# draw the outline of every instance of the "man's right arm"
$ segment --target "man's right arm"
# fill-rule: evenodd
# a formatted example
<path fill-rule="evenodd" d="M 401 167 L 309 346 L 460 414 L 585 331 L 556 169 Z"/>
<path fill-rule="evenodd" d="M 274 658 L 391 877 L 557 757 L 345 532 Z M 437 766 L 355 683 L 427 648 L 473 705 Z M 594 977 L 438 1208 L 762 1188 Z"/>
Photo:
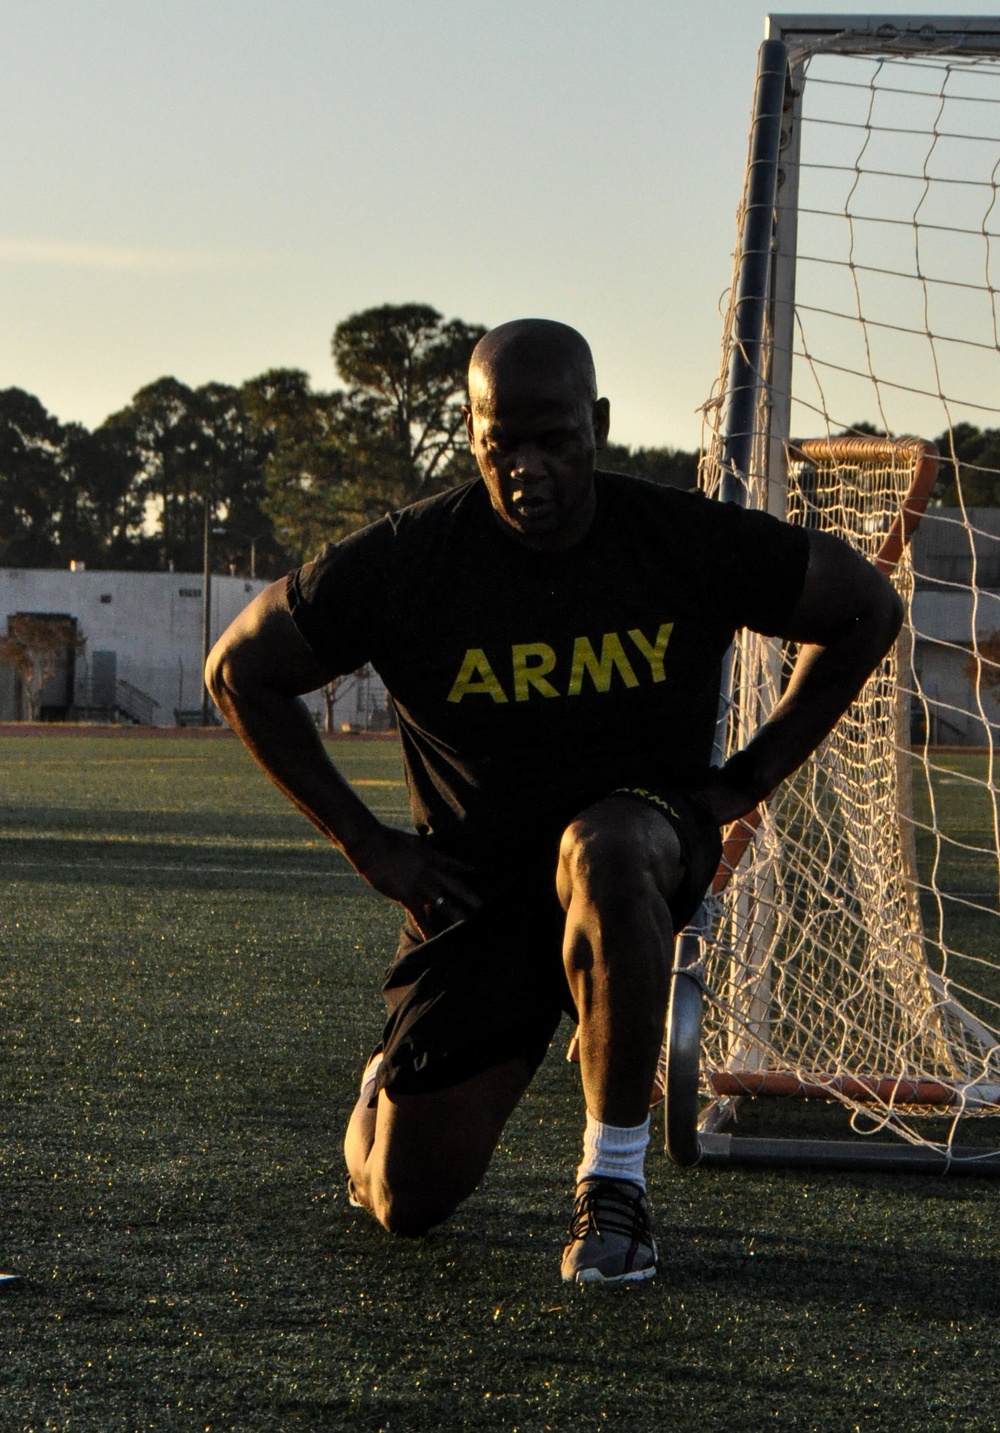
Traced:
<path fill-rule="evenodd" d="M 432 851 L 419 837 L 382 824 L 358 797 L 328 757 L 314 723 L 300 696 L 323 686 L 333 676 L 302 637 L 290 613 L 283 580 L 268 587 L 235 620 L 215 645 L 206 665 L 206 683 L 221 712 L 269 777 L 374 888 L 407 908 L 421 929 L 436 928 L 469 912 L 476 904 L 460 863 Z"/>

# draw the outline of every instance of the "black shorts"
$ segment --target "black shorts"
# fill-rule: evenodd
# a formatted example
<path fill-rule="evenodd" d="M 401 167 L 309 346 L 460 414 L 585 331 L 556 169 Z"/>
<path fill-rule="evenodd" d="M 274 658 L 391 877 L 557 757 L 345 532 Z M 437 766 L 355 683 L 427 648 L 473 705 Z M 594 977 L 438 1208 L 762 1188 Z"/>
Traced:
<path fill-rule="evenodd" d="M 509 1059 L 523 1058 L 533 1072 L 542 1061 L 564 1012 L 577 1019 L 563 965 L 562 945 L 565 916 L 554 890 L 558 841 L 549 861 L 542 860 L 489 894 L 474 914 L 425 939 L 409 920 L 403 925 L 396 958 L 382 987 L 388 1011 L 382 1043 L 384 1054 L 377 1083 L 393 1094 L 418 1094 L 450 1087 Z M 680 794 L 623 787 L 609 794 L 632 797 L 655 806 L 671 823 L 679 839 L 686 873 L 669 904 L 676 931 L 693 917 L 716 870 L 721 854 L 721 833 L 703 808 Z"/>

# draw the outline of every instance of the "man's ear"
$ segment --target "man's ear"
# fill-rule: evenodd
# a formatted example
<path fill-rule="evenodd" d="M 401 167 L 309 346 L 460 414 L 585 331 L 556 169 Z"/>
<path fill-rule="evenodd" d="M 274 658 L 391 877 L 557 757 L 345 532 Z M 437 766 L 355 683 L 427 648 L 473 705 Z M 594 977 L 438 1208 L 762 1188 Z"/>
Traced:
<path fill-rule="evenodd" d="M 470 448 L 475 449 L 475 445 L 472 408 L 468 405 L 462 405 L 461 411 L 464 421 Z"/>
<path fill-rule="evenodd" d="M 593 404 L 593 424 L 596 449 L 601 450 L 606 447 L 610 426 L 610 404 L 608 398 L 598 398 Z"/>

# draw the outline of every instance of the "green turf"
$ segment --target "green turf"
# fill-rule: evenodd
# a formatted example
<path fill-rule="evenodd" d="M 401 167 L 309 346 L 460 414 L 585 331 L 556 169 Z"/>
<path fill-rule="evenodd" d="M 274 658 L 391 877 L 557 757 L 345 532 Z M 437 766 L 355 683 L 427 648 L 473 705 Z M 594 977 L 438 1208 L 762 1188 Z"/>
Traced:
<path fill-rule="evenodd" d="M 665 1267 L 653 1285 L 604 1294 L 562 1287 L 557 1269 L 582 1121 L 577 1077 L 556 1048 L 515 1118 L 483 1189 L 448 1226 L 421 1242 L 393 1242 L 345 1203 L 338 1147 L 362 1060 L 379 1022 L 378 975 L 391 947 L 395 918 L 259 777 L 235 741 L 175 738 L 1 739 L 0 847 L 5 886 L 0 925 L 0 1125 L 0 1266 L 24 1275 L 22 1290 L 0 1295 L 0 1429 L 6 1430 L 364 1430 L 545 1429 L 720 1430 L 979 1430 L 999 1428 L 995 1340 L 1000 1304 L 1000 1188 L 988 1181 L 674 1170 L 655 1152 L 648 1163 Z M 348 773 L 390 819 L 402 818 L 404 795 L 393 745 L 353 741 L 334 748 Z"/>

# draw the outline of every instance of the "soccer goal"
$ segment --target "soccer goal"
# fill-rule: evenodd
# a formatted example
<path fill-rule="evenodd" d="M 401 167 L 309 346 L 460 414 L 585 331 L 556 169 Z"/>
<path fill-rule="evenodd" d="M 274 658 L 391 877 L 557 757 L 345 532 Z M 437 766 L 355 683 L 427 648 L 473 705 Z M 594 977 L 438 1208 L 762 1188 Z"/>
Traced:
<path fill-rule="evenodd" d="M 701 481 L 708 493 L 840 534 L 889 574 L 906 603 L 907 621 L 894 651 L 811 761 L 752 816 L 732 829 L 700 929 L 680 941 L 663 1062 L 669 1150 L 681 1163 L 732 1161 L 1000 1172 L 1000 1076 L 1000 424 L 1000 19 L 771 15 L 761 56 L 719 379 L 705 410 L 707 431 Z M 745 633 L 731 654 L 720 719 L 718 757 L 742 745 L 781 690 L 791 655 L 774 642 Z M 843 1133 L 790 1137 L 808 1123 L 794 1096 L 842 1109 Z M 762 1109 L 774 1130 L 745 1136 L 733 1116 L 756 1128 Z"/>

